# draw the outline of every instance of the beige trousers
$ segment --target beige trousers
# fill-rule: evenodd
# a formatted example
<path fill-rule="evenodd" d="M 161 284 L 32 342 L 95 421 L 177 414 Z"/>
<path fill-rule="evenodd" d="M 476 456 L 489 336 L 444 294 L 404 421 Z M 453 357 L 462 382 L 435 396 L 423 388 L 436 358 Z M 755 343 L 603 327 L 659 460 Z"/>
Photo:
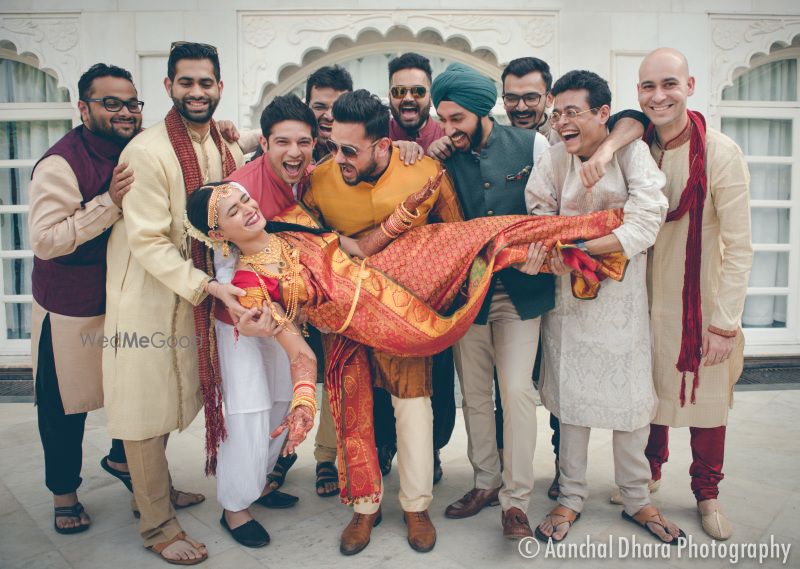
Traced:
<path fill-rule="evenodd" d="M 171 483 L 166 454 L 166 442 L 168 434 L 140 441 L 123 440 L 134 491 L 135 506 L 140 513 L 140 534 L 144 541 L 144 546 L 148 547 L 170 540 L 182 531 L 171 501 Z"/>
<path fill-rule="evenodd" d="M 615 481 L 621 492 L 625 512 L 632 516 L 651 502 L 648 487 L 650 476 L 650 467 L 645 454 L 650 428 L 649 424 L 630 432 L 613 430 L 613 450 L 615 474 Z M 559 503 L 577 512 L 581 512 L 585 501 L 589 494 L 586 476 L 589 438 L 591 429 L 587 427 L 566 424 L 561 422 L 559 461 L 560 479 L 560 490 Z"/>
<path fill-rule="evenodd" d="M 320 420 L 315 439 L 315 445 L 314 456 L 317 463 L 326 462 L 331 462 L 336 464 L 337 458 L 337 437 L 330 406 L 327 389 L 323 387 L 322 401 L 320 409 Z"/>
<path fill-rule="evenodd" d="M 512 507 L 527 511 L 534 483 L 533 461 L 537 432 L 535 395 L 532 377 L 539 337 L 540 318 L 521 320 L 508 295 L 499 284 L 492 297 L 487 325 L 472 325 L 465 336 L 454 347 L 454 358 L 463 396 L 463 411 L 468 438 L 468 456 L 474 471 L 475 488 L 490 489 L 500 487 L 499 500 L 504 511 Z M 493 376 L 496 367 L 503 409 L 504 469 L 501 473 L 496 441 L 493 390 Z"/>
<path fill-rule="evenodd" d="M 392 396 L 397 436 L 397 466 L 400 482 L 399 502 L 404 512 L 419 512 L 427 510 L 432 500 L 433 482 L 433 413 L 429 397 L 399 398 Z M 362 514 L 371 514 L 377 512 L 380 503 L 360 503 L 354 505 L 354 512 Z"/>

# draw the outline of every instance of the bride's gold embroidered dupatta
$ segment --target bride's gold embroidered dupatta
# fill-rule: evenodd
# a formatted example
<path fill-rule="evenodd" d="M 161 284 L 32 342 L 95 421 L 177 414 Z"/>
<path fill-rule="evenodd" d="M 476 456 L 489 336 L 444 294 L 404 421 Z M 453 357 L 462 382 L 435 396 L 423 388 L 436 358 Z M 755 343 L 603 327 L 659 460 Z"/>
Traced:
<path fill-rule="evenodd" d="M 334 419 L 337 426 L 341 497 L 345 504 L 380 498 L 381 479 L 374 442 L 372 406 L 372 382 L 366 346 L 398 356 L 428 356 L 439 352 L 462 338 L 480 310 L 494 273 L 525 261 L 529 243 L 545 242 L 549 250 L 559 244 L 605 236 L 622 223 L 622 210 L 611 210 L 573 217 L 517 216 L 487 217 L 459 223 L 432 224 L 409 231 L 380 252 L 365 260 L 349 257 L 340 247 L 337 234 L 286 231 L 279 234 L 300 252 L 306 314 L 312 324 L 323 331 L 337 332 L 327 354 L 326 383 Z M 565 250 L 565 260 L 582 276 L 573 275 L 573 292 L 584 298 L 593 298 L 598 293 L 599 281 L 607 277 L 621 281 L 627 261 L 621 253 L 593 259 L 575 249 Z M 298 204 L 272 220 L 319 229 L 319 223 Z M 261 293 L 257 287 L 247 287 L 248 295 Z"/>

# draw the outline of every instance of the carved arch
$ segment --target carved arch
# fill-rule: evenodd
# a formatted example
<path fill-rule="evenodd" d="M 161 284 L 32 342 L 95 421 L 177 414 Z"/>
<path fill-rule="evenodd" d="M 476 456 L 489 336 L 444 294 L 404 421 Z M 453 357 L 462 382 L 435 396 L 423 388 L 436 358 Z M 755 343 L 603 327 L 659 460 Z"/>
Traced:
<path fill-rule="evenodd" d="M 279 84 L 286 82 L 297 83 L 297 73 L 305 73 L 336 60 L 375 52 L 382 47 L 393 51 L 405 45 L 410 49 L 439 55 L 443 53 L 455 60 L 468 61 L 496 77 L 499 66 L 516 57 L 532 54 L 551 62 L 551 67 L 557 69 L 557 14 L 553 12 L 485 11 L 372 11 L 347 11 L 243 12 L 239 13 L 239 119 L 242 126 L 254 124 L 254 112 L 270 97 L 283 91 Z"/>
<path fill-rule="evenodd" d="M 73 102 L 77 99 L 77 83 L 80 76 L 80 19 L 78 14 L 0 14 L 0 46 L 11 50 L 22 56 L 29 54 L 39 62 L 38 68 L 55 76 L 59 87 L 67 89 Z"/>
<path fill-rule="evenodd" d="M 717 115 L 723 89 L 732 84 L 736 75 L 758 63 L 759 58 L 775 50 L 792 45 L 800 34 L 800 16 L 789 17 L 781 16 L 740 16 L 711 14 L 710 18 L 711 64 L 710 74 L 711 84 L 711 95 L 709 103 L 709 113 L 713 116 Z"/>

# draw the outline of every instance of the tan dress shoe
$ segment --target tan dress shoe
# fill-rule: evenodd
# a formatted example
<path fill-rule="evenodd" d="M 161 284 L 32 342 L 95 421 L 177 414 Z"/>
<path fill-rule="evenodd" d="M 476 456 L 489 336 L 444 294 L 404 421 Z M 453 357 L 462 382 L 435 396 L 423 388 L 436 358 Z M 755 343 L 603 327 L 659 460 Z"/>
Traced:
<path fill-rule="evenodd" d="M 343 532 L 340 539 L 340 552 L 344 555 L 354 555 L 360 552 L 369 544 L 372 528 L 380 524 L 382 520 L 380 507 L 377 512 L 373 514 L 364 514 L 354 513 L 353 517 L 348 525 Z"/>
<path fill-rule="evenodd" d="M 622 505 L 623 503 L 621 492 L 619 488 L 615 486 L 612 490 L 610 498 L 610 502 L 613 504 Z M 660 479 L 658 480 L 650 480 L 648 484 L 648 489 L 651 494 L 657 492 L 660 487 L 661 481 Z"/>
<path fill-rule="evenodd" d="M 419 552 L 428 552 L 432 550 L 436 542 L 436 531 L 429 517 L 427 510 L 419 512 L 404 512 L 404 520 L 407 526 L 408 540 L 409 545 L 415 550 Z"/>
<path fill-rule="evenodd" d="M 473 516 L 480 512 L 485 506 L 495 506 L 499 504 L 498 496 L 499 488 L 491 489 L 483 489 L 473 488 L 457 501 L 449 505 L 445 512 L 445 516 L 452 519 L 461 519 Z"/>
<path fill-rule="evenodd" d="M 711 512 L 704 514 L 698 509 L 698 513 L 700 514 L 702 527 L 705 533 L 714 539 L 722 541 L 729 539 L 732 534 L 732 526 L 730 522 L 719 508 Z"/>
<path fill-rule="evenodd" d="M 533 533 L 526 515 L 520 508 L 512 507 L 502 513 L 501 519 L 503 528 L 503 536 L 508 539 L 521 539 L 527 537 L 533 537 Z"/>

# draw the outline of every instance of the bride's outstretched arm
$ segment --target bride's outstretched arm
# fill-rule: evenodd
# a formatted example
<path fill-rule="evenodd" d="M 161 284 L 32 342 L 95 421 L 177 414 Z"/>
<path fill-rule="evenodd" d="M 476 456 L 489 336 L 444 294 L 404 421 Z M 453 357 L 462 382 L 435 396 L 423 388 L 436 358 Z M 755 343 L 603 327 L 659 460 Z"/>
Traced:
<path fill-rule="evenodd" d="M 269 306 L 265 301 L 260 311 L 254 308 L 247 311 L 237 324 L 237 328 L 244 336 L 273 336 L 289 356 L 293 391 L 293 397 L 289 413 L 284 420 L 270 435 L 275 439 L 288 429 L 287 440 L 283 450 L 284 456 L 293 453 L 296 447 L 302 442 L 313 427 L 317 407 L 316 402 L 316 385 L 317 363 L 316 356 L 296 326 L 290 320 L 280 324 L 276 324 Z M 280 311 L 280 307 L 276 305 L 276 309 Z"/>
<path fill-rule="evenodd" d="M 382 250 L 397 237 L 409 229 L 412 225 L 414 220 L 419 216 L 418 207 L 431 197 L 439 186 L 446 170 L 442 169 L 436 176 L 432 178 L 418 191 L 408 196 L 404 202 L 398 205 L 394 212 L 376 228 L 357 239 L 341 236 L 340 241 L 342 247 L 348 254 L 364 258 Z"/>

